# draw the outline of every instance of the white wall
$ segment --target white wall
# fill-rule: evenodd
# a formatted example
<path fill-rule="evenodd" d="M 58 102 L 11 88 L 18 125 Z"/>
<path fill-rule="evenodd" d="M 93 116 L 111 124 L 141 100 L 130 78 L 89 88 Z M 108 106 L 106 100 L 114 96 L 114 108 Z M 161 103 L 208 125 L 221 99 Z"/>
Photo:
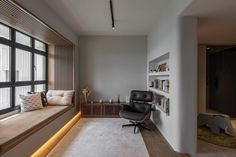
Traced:
<path fill-rule="evenodd" d="M 178 16 L 180 12 L 189 2 L 184 0 L 182 4 L 178 2 L 167 8 L 165 14 L 164 12 L 154 29 L 148 36 L 148 61 L 149 61 L 168 52 L 170 53 L 170 116 L 166 116 L 163 112 L 157 111 L 152 114 L 152 118 L 156 125 L 175 151 L 185 153 L 192 155 L 196 154 L 196 147 L 197 141 L 196 137 L 197 125 L 196 115 L 197 111 L 197 19 L 193 17 L 180 17 Z"/>
<path fill-rule="evenodd" d="M 78 37 L 76 33 L 55 13 L 43 0 L 14 0 L 33 14 L 46 23 L 61 34 L 62 35 L 76 45 L 78 44 Z"/>
<path fill-rule="evenodd" d="M 146 41 L 146 36 L 118 36 L 114 37 L 110 36 L 89 36 L 87 37 L 81 37 L 79 41 L 80 47 L 80 88 L 83 88 L 87 86 L 92 90 L 92 94 L 90 98 L 93 100 L 100 100 L 98 99 L 108 100 L 111 98 L 117 101 L 117 95 L 120 94 L 121 100 L 125 100 L 125 97 L 130 95 L 130 90 L 136 89 L 139 90 L 146 90 L 146 62 L 147 58 Z"/>

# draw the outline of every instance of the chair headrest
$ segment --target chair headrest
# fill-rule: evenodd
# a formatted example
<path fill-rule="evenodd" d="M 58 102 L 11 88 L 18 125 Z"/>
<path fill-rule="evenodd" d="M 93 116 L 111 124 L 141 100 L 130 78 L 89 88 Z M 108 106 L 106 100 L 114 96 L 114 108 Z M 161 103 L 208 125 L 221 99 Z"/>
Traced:
<path fill-rule="evenodd" d="M 150 91 L 145 91 L 133 90 L 131 91 L 130 100 L 133 101 L 139 101 L 148 102 L 152 102 L 153 100 L 153 93 Z"/>

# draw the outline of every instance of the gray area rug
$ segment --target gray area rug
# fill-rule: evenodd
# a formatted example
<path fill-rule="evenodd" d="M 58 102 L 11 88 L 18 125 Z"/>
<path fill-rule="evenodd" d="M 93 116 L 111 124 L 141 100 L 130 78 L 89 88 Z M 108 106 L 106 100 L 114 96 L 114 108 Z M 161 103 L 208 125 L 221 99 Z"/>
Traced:
<path fill-rule="evenodd" d="M 81 118 L 72 128 L 67 134 L 46 157 L 149 157 L 145 144 L 142 137 L 141 133 L 133 134 L 133 127 L 122 128 L 121 125 L 126 123 L 129 121 L 118 118 Z"/>

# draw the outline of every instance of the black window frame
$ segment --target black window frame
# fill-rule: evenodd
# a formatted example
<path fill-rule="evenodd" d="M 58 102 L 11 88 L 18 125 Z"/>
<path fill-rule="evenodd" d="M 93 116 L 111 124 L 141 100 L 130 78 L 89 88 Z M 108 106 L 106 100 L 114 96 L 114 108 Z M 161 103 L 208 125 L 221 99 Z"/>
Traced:
<path fill-rule="evenodd" d="M 0 82 L 0 88 L 10 88 L 10 101 L 11 107 L 0 110 L 0 115 L 2 115 L 20 109 L 20 105 L 16 105 L 15 102 L 15 89 L 16 87 L 25 86 L 31 86 L 31 92 L 33 92 L 35 88 L 34 86 L 36 85 L 45 84 L 46 90 L 48 89 L 48 44 L 37 38 L 31 36 L 23 32 L 5 24 L 0 22 L 1 25 L 3 25 L 7 26 L 10 30 L 10 39 L 5 39 L 7 38 L 0 37 L 0 44 L 2 44 L 6 45 L 10 47 L 10 81 L 8 82 Z M 27 51 L 31 53 L 31 80 L 29 81 L 16 81 L 15 73 L 16 55 L 16 49 L 19 49 Z M 45 80 L 35 80 L 34 76 L 35 74 L 34 70 L 35 70 L 34 60 L 35 58 L 35 54 L 38 54 L 44 56 L 46 61 L 45 78 Z M 31 41 L 31 45 L 30 47 L 16 42 L 15 38 L 16 36 L 16 31 L 30 37 Z M 34 44 L 35 40 L 36 40 L 45 44 L 45 51 L 38 50 L 34 48 L 35 46 Z"/>

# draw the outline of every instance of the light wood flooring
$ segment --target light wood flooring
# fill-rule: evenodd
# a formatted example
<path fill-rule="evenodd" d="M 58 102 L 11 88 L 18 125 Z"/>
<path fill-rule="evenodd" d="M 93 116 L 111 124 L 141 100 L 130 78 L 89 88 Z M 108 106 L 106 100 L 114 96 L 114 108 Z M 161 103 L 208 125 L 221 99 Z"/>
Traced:
<path fill-rule="evenodd" d="M 154 124 L 150 121 L 146 122 L 147 127 L 152 129 L 152 131 L 142 130 L 141 129 L 141 133 L 142 135 L 150 157 L 189 157 L 189 155 L 185 154 L 181 154 L 174 151 L 169 145 L 165 139 L 161 134 Z M 198 151 L 196 155 L 196 157 L 236 157 L 236 149 L 232 149 L 219 146 L 212 144 L 199 140 L 198 141 Z M 234 119 L 232 123 L 233 123 L 234 127 L 236 124 L 236 119 Z"/>

